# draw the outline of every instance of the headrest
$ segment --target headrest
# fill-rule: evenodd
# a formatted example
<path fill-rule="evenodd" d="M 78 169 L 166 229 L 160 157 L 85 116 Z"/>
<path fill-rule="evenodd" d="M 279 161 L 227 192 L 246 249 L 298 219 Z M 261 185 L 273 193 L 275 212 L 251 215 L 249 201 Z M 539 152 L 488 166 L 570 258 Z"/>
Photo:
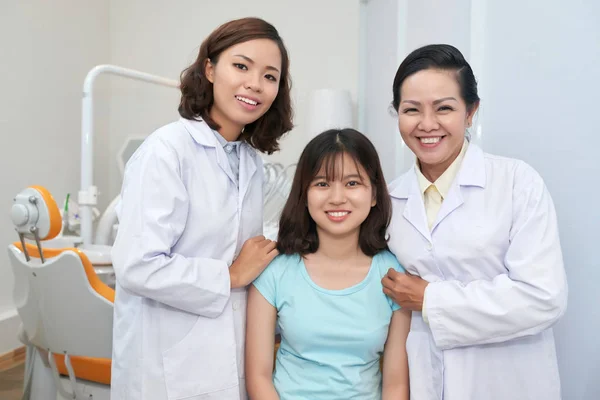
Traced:
<path fill-rule="evenodd" d="M 34 230 L 37 229 L 40 240 L 49 240 L 54 238 L 61 232 L 62 226 L 62 221 L 59 209 L 55 201 L 49 191 L 43 187 L 39 186 L 32 186 L 25 189 L 15 196 L 10 213 L 11 219 L 17 231 L 22 234 L 28 239 L 35 239 Z"/>

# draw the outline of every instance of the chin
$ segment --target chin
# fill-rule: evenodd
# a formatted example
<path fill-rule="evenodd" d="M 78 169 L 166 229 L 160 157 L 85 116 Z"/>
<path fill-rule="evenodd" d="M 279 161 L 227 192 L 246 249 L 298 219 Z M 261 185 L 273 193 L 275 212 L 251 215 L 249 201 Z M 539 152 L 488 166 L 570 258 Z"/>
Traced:
<path fill-rule="evenodd" d="M 338 238 L 350 236 L 356 232 L 358 228 L 357 227 L 347 226 L 338 226 L 334 227 L 331 227 L 331 229 L 326 229 L 326 232 L 330 235 L 334 237 L 338 237 Z"/>
<path fill-rule="evenodd" d="M 430 165 L 434 165 L 440 163 L 443 159 L 443 155 L 423 153 L 417 153 L 416 155 L 418 159 L 421 163 L 424 163 Z"/>

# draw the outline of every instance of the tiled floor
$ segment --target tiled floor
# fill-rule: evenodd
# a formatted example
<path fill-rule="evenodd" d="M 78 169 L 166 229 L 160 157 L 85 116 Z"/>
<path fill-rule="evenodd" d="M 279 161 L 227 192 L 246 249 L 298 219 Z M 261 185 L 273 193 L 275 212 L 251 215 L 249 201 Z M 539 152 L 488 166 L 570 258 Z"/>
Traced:
<path fill-rule="evenodd" d="M 5 370 L 0 371 L 0 399 L 5 400 L 20 400 L 22 395 L 23 380 L 24 374 L 24 363 Z"/>

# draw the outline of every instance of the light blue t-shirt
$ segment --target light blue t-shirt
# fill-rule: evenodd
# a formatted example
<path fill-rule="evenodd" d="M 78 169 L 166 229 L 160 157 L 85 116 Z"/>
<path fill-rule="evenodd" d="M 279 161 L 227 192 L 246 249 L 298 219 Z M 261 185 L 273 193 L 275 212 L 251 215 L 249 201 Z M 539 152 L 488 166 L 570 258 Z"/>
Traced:
<path fill-rule="evenodd" d="M 378 364 L 384 348 L 392 313 L 400 307 L 382 292 L 381 280 L 389 268 L 404 271 L 393 254 L 384 250 L 374 257 L 369 271 L 365 279 L 354 286 L 341 290 L 328 290 L 320 287 L 312 281 L 300 256 L 281 255 L 275 258 L 260 276 L 254 281 L 254 285 L 267 301 L 277 309 L 277 320 L 282 339 L 277 355 L 273 381 L 281 400 L 333 400 L 346 399 L 381 400 L 381 373 Z"/>

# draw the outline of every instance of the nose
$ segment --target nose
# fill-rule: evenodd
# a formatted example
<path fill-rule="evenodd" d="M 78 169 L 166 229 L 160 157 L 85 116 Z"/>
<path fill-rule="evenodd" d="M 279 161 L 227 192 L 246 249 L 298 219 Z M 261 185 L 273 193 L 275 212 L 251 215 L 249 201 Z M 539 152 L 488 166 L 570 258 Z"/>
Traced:
<path fill-rule="evenodd" d="M 420 121 L 419 120 L 418 128 L 423 131 L 428 132 L 433 131 L 439 129 L 439 124 L 435 115 L 433 112 L 426 111 L 426 112 L 422 114 L 422 117 Z"/>
<path fill-rule="evenodd" d="M 245 86 L 247 90 L 248 89 L 258 93 L 261 93 L 263 89 L 261 76 L 258 74 L 248 74 L 248 79 Z"/>
<path fill-rule="evenodd" d="M 330 193 L 330 203 L 335 205 L 344 204 L 347 200 L 346 196 L 346 192 L 344 186 L 341 183 L 337 184 L 333 184 Z"/>

